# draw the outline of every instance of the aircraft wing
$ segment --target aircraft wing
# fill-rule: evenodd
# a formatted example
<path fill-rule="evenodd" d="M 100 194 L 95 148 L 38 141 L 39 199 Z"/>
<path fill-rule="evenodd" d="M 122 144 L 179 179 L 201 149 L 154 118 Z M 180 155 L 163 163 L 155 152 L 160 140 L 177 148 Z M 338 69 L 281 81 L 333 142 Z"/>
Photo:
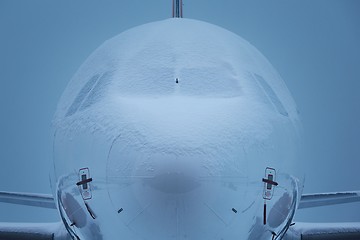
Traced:
<path fill-rule="evenodd" d="M 27 240 L 31 239 L 40 240 L 67 240 L 71 239 L 68 234 L 61 221 L 57 223 L 0 223 L 0 239 L 13 240 Z"/>
<path fill-rule="evenodd" d="M 66 240 L 71 239 L 68 234 L 62 222 L 55 223 L 0 223 L 0 240 L 4 239 L 9 240 L 26 240 L 30 239 L 43 240 Z M 43 194 L 17 193 L 13 192 L 0 192 L 0 202 L 22 205 L 32 206 L 44 208 L 56 209 L 56 205 L 52 196 L 53 195 Z"/>
<path fill-rule="evenodd" d="M 356 223 L 302 223 L 298 222 L 291 226 L 290 226 L 284 238 L 286 240 L 356 240 L 360 239 L 360 222 Z M 298 209 L 310 208 L 324 206 L 356 202 L 360 201 L 360 191 L 354 191 L 352 192 L 338 192 L 328 193 L 310 194 L 306 194 L 302 195 L 299 205 Z"/>
<path fill-rule="evenodd" d="M 315 207 L 340 204 L 355 202 L 360 201 L 360 192 L 358 191 L 353 191 L 351 192 L 335 192 L 329 193 L 307 194 L 303 194 L 300 201 L 298 209 L 308 208 Z"/>
<path fill-rule="evenodd" d="M 0 202 L 15 204 L 22 205 L 32 206 L 44 208 L 56 209 L 56 207 L 53 196 L 49 194 L 39 194 L 25 193 L 5 192 L 0 192 Z"/>
<path fill-rule="evenodd" d="M 299 222 L 289 228 L 284 238 L 286 240 L 356 240 L 360 239 L 360 223 L 301 223 Z"/>
<path fill-rule="evenodd" d="M 284 238 L 286 240 L 353 240 L 360 239 L 360 223 L 297 223 L 290 227 Z M 66 240 L 70 238 L 61 222 L 57 223 L 0 223 L 0 239 L 14 239 L 23 240 L 28 239 L 51 240 Z M 299 209 L 347 203 L 360 201 L 360 192 L 339 192 L 335 193 L 308 194 L 302 195 L 299 205 Z M 3 202 L 22 205 L 35 206 L 45 208 L 50 208 L 57 209 L 52 195 L 22 193 L 4 192 L 0 192 L 0 202 Z"/>

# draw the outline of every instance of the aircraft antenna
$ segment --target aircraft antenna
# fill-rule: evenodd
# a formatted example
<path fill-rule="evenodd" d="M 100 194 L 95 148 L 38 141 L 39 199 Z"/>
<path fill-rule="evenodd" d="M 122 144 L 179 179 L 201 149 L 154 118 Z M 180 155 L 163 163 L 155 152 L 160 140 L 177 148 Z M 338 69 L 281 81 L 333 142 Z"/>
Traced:
<path fill-rule="evenodd" d="M 172 17 L 175 18 L 183 18 L 183 0 L 173 0 L 172 3 Z"/>

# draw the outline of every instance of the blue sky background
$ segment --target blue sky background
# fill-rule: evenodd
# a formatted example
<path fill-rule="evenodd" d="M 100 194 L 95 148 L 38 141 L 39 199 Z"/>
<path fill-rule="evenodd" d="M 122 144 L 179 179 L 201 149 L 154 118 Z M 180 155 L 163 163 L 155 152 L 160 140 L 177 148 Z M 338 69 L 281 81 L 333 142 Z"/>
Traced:
<path fill-rule="evenodd" d="M 360 0 L 247 0 L 184 0 L 184 17 L 202 20 L 221 26 L 245 38 L 265 55 L 284 79 L 298 105 L 304 127 L 304 155 L 301 165 L 306 174 L 305 192 L 318 192 L 352 190 L 360 189 L 359 173 L 360 159 Z M 106 0 L 67 0 L 57 1 L 35 0 L 0 0 L 0 164 L 0 191 L 9 191 L 50 193 L 48 167 L 52 157 L 51 122 L 58 101 L 69 80 L 87 56 L 106 40 L 129 28 L 142 24 L 171 17 L 171 0 Z M 360 221 L 360 202 L 343 206 L 325 207 L 314 210 L 302 210 L 296 217 L 303 221 Z M 38 221 L 57 220 L 57 214 L 52 211 L 0 204 L 0 221 Z"/>

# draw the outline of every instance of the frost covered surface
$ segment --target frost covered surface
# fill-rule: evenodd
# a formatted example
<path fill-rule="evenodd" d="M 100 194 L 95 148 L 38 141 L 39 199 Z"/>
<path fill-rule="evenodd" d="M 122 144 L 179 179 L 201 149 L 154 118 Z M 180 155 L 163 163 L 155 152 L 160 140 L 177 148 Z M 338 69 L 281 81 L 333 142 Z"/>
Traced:
<path fill-rule="evenodd" d="M 203 141 L 205 131 L 210 145 L 213 138 L 228 143 L 239 138 L 247 139 L 245 144 L 252 145 L 248 142 L 249 136 L 256 142 L 265 139 L 273 130 L 268 118 L 281 119 L 267 102 L 266 95 L 262 100 L 257 96 L 259 87 L 253 74 L 261 75 L 268 83 L 284 105 L 289 115 L 289 119 L 283 118 L 297 124 L 298 119 L 295 105 L 284 83 L 268 62 L 254 47 L 238 36 L 228 31 L 213 25 L 199 21 L 183 19 L 170 19 L 143 25 L 127 31 L 107 41 L 87 59 L 69 84 L 59 104 L 54 123 L 56 127 L 77 129 L 84 128 L 103 131 L 111 138 L 121 135 L 133 142 L 138 141 L 144 136 L 152 136 L 151 142 L 157 145 L 156 140 L 172 145 L 177 142 L 177 138 L 188 137 L 192 132 L 189 144 L 193 146 L 198 136 Z M 222 146 L 221 142 L 216 146 Z"/>
<path fill-rule="evenodd" d="M 97 230 L 91 227 L 93 220 L 89 217 L 87 209 L 83 207 L 81 221 L 89 223 L 90 228 L 81 232 L 87 237 L 96 234 L 109 238 L 117 232 L 127 235 L 129 239 L 231 239 L 237 238 L 266 239 L 270 233 L 262 225 L 262 197 L 264 170 L 269 166 L 279 169 L 279 179 L 283 187 L 273 199 L 286 199 L 287 203 L 297 203 L 296 187 L 292 187 L 290 177 L 282 177 L 294 160 L 295 151 L 299 130 L 299 122 L 295 104 L 283 81 L 269 63 L 254 47 L 238 36 L 219 27 L 199 21 L 183 19 L 169 19 L 131 29 L 107 41 L 89 57 L 72 79 L 62 97 L 54 121 L 55 132 L 54 151 L 55 172 L 58 182 L 59 200 L 66 204 L 68 200 L 62 196 L 71 196 L 78 190 L 74 183 L 77 179 L 76 169 L 88 167 L 94 180 L 91 184 L 93 188 L 91 207 L 103 222 Z M 197 187 L 195 191 L 184 194 L 169 194 L 162 182 L 154 184 L 158 178 L 168 182 L 177 182 L 178 176 Z M 280 232 L 289 220 L 294 204 L 288 204 L 286 208 L 279 210 L 283 216 L 273 215 L 273 231 Z M 81 196 L 77 195 L 72 201 L 83 205 Z M 119 221 L 118 228 L 109 227 L 113 221 Z M 176 192 L 178 185 L 172 185 L 171 190 Z M 69 225 L 73 222 L 70 212 Z M 234 212 L 232 208 L 238 209 L 238 215 Z M 166 192 L 159 193 L 159 188 Z"/>

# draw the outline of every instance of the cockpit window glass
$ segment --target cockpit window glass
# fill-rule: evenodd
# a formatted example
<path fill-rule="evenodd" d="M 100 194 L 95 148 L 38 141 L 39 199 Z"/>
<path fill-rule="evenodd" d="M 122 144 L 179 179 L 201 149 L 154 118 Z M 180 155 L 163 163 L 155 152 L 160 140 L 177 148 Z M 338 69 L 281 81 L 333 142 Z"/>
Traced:
<path fill-rule="evenodd" d="M 137 67 L 130 66 L 126 69 L 125 74 L 119 74 L 116 84 L 119 93 L 127 95 L 164 95 L 172 93 L 174 90 L 174 86 L 175 82 L 173 69 L 165 67 L 154 68 L 145 66 Z"/>
<path fill-rule="evenodd" d="M 73 115 L 79 108 L 84 100 L 95 84 L 98 79 L 100 75 L 98 74 L 97 74 L 92 77 L 89 80 L 82 88 L 72 104 L 69 108 L 66 114 L 66 117 Z"/>
<path fill-rule="evenodd" d="M 155 68 L 143 66 L 141 69 L 129 68 L 123 76 L 120 73 L 119 77 L 115 83 L 119 92 L 123 94 L 138 95 L 156 95 L 160 96 L 169 95 L 193 96 L 202 97 L 233 97 L 241 95 L 241 88 L 236 78 L 230 70 L 217 67 L 182 68 L 177 71 L 172 68 L 163 67 Z"/>
<path fill-rule="evenodd" d="M 257 74 L 254 74 L 255 78 L 258 83 L 262 88 L 265 92 L 267 96 L 273 104 L 279 113 L 285 116 L 288 116 L 288 112 L 286 110 L 278 97 L 269 84 L 265 81 L 263 77 Z"/>
<path fill-rule="evenodd" d="M 185 68 L 181 70 L 179 80 L 181 93 L 185 95 L 207 96 L 216 97 L 233 97 L 241 95 L 241 87 L 239 86 L 238 79 L 232 75 L 232 73 L 221 68 L 211 67 L 204 67 L 202 68 Z"/>
<path fill-rule="evenodd" d="M 69 108 L 66 114 L 66 117 L 70 116 L 74 114 L 78 111 L 81 111 L 89 107 L 96 102 L 102 97 L 103 97 L 105 89 L 109 84 L 111 79 L 112 73 L 110 72 L 105 72 L 103 75 L 97 74 L 90 78 L 88 82 L 84 85 Z"/>
<path fill-rule="evenodd" d="M 101 99 L 104 95 L 104 93 L 111 80 L 112 72 L 105 72 L 98 80 L 92 90 L 91 90 L 79 109 L 81 111 L 89 107 Z"/>

